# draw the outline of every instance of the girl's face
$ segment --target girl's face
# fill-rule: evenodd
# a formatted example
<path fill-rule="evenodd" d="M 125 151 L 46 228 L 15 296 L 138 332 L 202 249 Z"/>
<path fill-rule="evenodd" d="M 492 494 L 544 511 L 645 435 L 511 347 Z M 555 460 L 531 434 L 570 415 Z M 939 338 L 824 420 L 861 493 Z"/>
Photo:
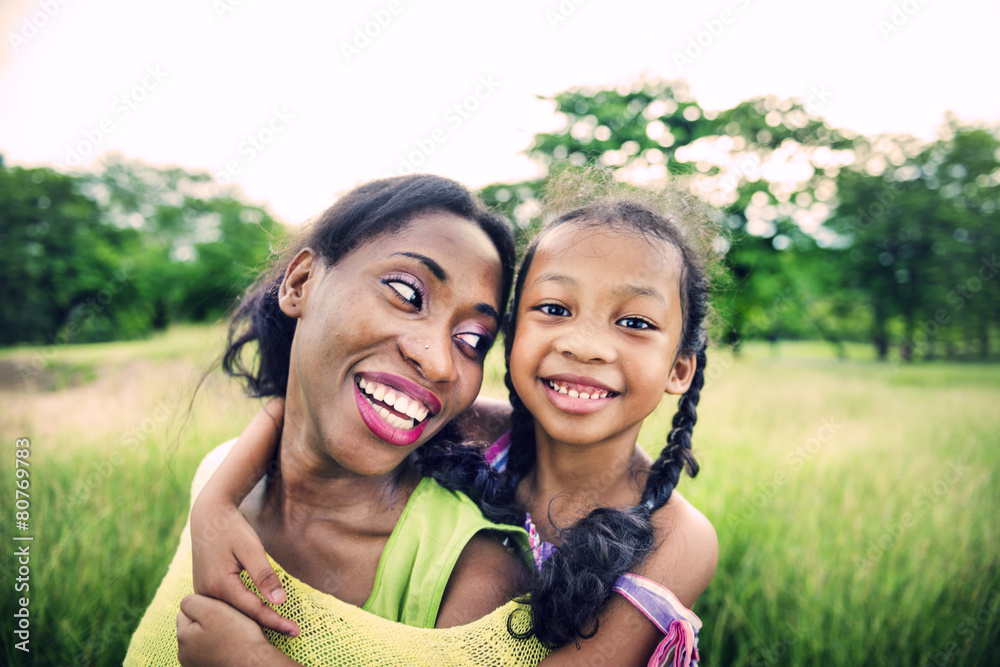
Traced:
<path fill-rule="evenodd" d="M 396 469 L 411 452 L 472 403 L 481 385 L 484 357 L 496 335 L 499 323 L 501 263 L 498 251 L 484 232 L 467 220 L 451 213 L 427 212 L 413 219 L 403 229 L 378 236 L 357 248 L 331 267 L 310 250 L 299 252 L 286 273 L 279 298 L 284 313 L 299 319 L 292 345 L 285 418 L 301 425 L 305 442 L 343 468 L 369 477 Z"/>
<path fill-rule="evenodd" d="M 578 445 L 628 438 L 634 443 L 643 419 L 655 409 L 664 393 L 683 393 L 690 384 L 695 364 L 693 356 L 676 358 L 682 327 L 680 292 L 680 254 L 671 244 L 630 232 L 566 223 L 549 231 L 538 245 L 520 297 L 510 363 L 511 378 L 517 392 L 543 432 L 537 436 Z"/>

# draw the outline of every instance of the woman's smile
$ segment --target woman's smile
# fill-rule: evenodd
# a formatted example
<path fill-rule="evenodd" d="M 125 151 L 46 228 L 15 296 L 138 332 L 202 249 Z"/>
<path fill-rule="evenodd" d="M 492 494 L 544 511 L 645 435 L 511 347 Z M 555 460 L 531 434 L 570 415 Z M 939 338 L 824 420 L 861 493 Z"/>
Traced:
<path fill-rule="evenodd" d="M 396 446 L 408 446 L 417 441 L 423 433 L 430 417 L 441 411 L 441 403 L 435 395 L 403 377 L 381 373 L 359 375 L 356 379 L 355 401 L 363 422 L 379 438 Z"/>

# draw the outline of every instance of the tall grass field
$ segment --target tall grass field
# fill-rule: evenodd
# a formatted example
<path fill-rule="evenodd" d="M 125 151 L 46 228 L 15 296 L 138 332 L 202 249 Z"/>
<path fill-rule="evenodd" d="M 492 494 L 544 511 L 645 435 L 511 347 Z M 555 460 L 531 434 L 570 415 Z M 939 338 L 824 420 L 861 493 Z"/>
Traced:
<path fill-rule="evenodd" d="M 713 521 L 720 539 L 718 574 L 695 608 L 704 623 L 700 638 L 703 665 L 1000 665 L 1000 366 L 937 362 L 902 365 L 875 362 L 865 347 L 852 348 L 844 361 L 819 344 L 785 343 L 777 347 L 748 345 L 738 358 L 723 350 L 712 350 L 694 438 L 701 474 L 681 482 L 680 490 Z M 0 566 L 2 663 L 13 665 L 117 665 L 172 556 L 188 510 L 190 480 L 201 457 L 217 444 L 236 435 L 259 407 L 214 368 L 224 336 L 218 327 L 181 327 L 145 342 L 0 350 L 0 512 L 4 543 Z M 643 427 L 642 444 L 653 453 L 664 440 L 674 405 L 667 399 Z M 502 359 L 494 353 L 488 360 L 484 393 L 502 398 Z M 16 493 L 17 469 L 29 470 L 28 509 Z M 25 567 L 14 553 L 27 544 L 30 556 Z M 26 466 L 16 463 L 16 449 L 29 449 Z M 17 511 L 27 511 L 27 530 L 17 527 Z"/>

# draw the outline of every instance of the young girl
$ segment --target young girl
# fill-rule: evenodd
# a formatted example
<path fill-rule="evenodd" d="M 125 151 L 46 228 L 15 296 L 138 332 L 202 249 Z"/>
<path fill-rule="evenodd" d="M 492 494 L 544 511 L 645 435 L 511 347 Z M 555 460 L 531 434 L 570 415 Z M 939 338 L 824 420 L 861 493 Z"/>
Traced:
<path fill-rule="evenodd" d="M 713 577 L 718 547 L 712 525 L 674 490 L 682 469 L 698 472 L 689 447 L 705 365 L 707 290 L 703 256 L 670 219 L 631 199 L 587 204 L 554 220 L 530 247 L 518 276 L 511 315 L 506 327 L 507 382 L 513 407 L 512 432 L 492 445 L 486 454 L 505 475 L 527 517 L 540 574 L 525 595 L 533 619 L 530 634 L 548 644 L 563 645 L 543 663 L 659 664 L 670 658 L 674 664 L 693 664 L 697 659 L 696 632 L 701 622 L 688 610 Z M 665 447 L 654 463 L 636 441 L 643 420 L 655 409 L 664 393 L 682 396 Z M 245 539 L 228 537 L 220 543 L 244 563 L 260 563 Z M 233 611 L 194 597 L 185 608 L 205 618 Z M 218 562 L 209 562 L 216 593 L 224 593 Z M 268 443 L 247 443 L 259 462 L 267 459 Z M 202 636 L 187 647 L 197 654 L 199 639 L 205 649 L 210 636 Z M 265 567 L 249 565 L 249 572 L 267 572 Z M 487 418 L 486 425 L 504 421 Z"/>

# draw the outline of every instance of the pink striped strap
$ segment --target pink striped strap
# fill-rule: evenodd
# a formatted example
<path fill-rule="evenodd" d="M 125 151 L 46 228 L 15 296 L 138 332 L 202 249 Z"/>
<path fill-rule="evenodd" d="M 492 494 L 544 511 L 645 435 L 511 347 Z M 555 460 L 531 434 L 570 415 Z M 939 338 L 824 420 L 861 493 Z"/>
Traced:
<path fill-rule="evenodd" d="M 613 590 L 621 594 L 650 620 L 665 635 L 648 662 L 648 667 L 696 667 L 699 660 L 697 634 L 702 624 L 699 618 L 682 604 L 668 589 L 656 582 L 638 575 L 627 573 L 618 579 Z"/>

